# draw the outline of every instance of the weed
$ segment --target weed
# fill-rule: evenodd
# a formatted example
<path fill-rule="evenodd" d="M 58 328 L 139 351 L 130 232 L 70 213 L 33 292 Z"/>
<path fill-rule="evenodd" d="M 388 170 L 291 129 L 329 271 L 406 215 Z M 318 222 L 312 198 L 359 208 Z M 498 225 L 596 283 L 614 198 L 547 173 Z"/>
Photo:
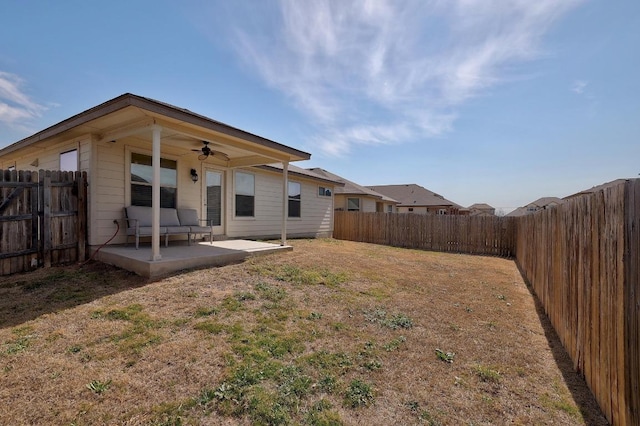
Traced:
<path fill-rule="evenodd" d="M 315 312 L 311 312 L 307 317 L 307 319 L 312 320 L 320 320 L 322 317 L 322 313 Z"/>
<path fill-rule="evenodd" d="M 255 300 L 256 296 L 252 293 L 248 292 L 237 292 L 233 294 L 237 301 L 241 301 L 240 302 L 251 300 Z"/>
<path fill-rule="evenodd" d="M 356 408 L 372 404 L 374 401 L 374 394 L 371 386 L 365 382 L 355 379 L 353 379 L 344 394 L 344 402 L 346 407 Z"/>
<path fill-rule="evenodd" d="M 333 407 L 327 400 L 323 399 L 315 403 L 305 417 L 305 424 L 313 426 L 340 426 L 344 424 L 337 413 L 329 410 Z"/>
<path fill-rule="evenodd" d="M 341 331 L 345 329 L 346 327 L 344 323 L 341 322 L 331 323 L 331 328 L 335 331 Z"/>
<path fill-rule="evenodd" d="M 73 345 L 67 349 L 68 352 L 73 354 L 78 353 L 82 350 L 82 347 L 79 345 Z"/>
<path fill-rule="evenodd" d="M 411 328 L 413 325 L 412 319 L 404 314 L 400 313 L 395 314 L 389 317 L 385 309 L 380 307 L 373 310 L 365 311 L 364 314 L 366 319 L 371 322 L 380 324 L 380 325 L 388 327 L 392 329 L 405 328 Z"/>
<path fill-rule="evenodd" d="M 502 294 L 500 294 L 496 297 L 500 300 L 504 300 L 502 301 L 506 300 L 506 296 Z"/>
<path fill-rule="evenodd" d="M 206 332 L 212 334 L 219 334 L 226 329 L 225 328 L 224 325 L 217 322 L 211 321 L 205 321 L 197 323 L 194 327 L 195 329 Z"/>
<path fill-rule="evenodd" d="M 215 315 L 219 314 L 220 310 L 219 308 L 215 307 L 201 307 L 197 309 L 195 313 L 195 317 L 202 317 Z"/>
<path fill-rule="evenodd" d="M 94 393 L 99 395 L 107 391 L 110 387 L 112 381 L 110 379 L 108 380 L 103 382 L 103 381 L 94 380 L 85 386 Z"/>
<path fill-rule="evenodd" d="M 11 341 L 6 342 L 6 353 L 10 355 L 14 355 L 27 349 L 30 345 L 30 341 L 33 336 L 29 335 L 21 336 Z"/>
<path fill-rule="evenodd" d="M 374 371 L 378 370 L 382 368 L 382 364 L 383 363 L 378 360 L 368 360 L 370 361 L 366 361 L 363 365 L 364 368 L 370 371 Z"/>
<path fill-rule="evenodd" d="M 335 377 L 331 375 L 323 375 L 319 381 L 318 382 L 318 387 L 320 391 L 330 394 L 334 392 L 337 386 L 337 381 Z"/>
<path fill-rule="evenodd" d="M 440 349 L 436 348 L 435 352 L 438 358 L 443 361 L 449 363 L 453 363 L 454 358 L 456 353 L 452 352 L 445 352 Z"/>
<path fill-rule="evenodd" d="M 242 303 L 236 298 L 232 296 L 228 296 L 223 299 L 222 303 L 222 307 L 228 311 L 233 312 L 237 311 L 242 307 Z"/>
<path fill-rule="evenodd" d="M 266 283 L 262 282 L 255 285 L 254 287 L 261 297 L 272 302 L 278 302 L 282 300 L 286 297 L 286 292 L 283 288 L 273 287 Z"/>
<path fill-rule="evenodd" d="M 391 352 L 399 348 L 406 340 L 407 339 L 403 336 L 399 336 L 398 338 L 395 338 L 389 342 L 384 345 L 383 344 L 383 349 L 388 352 Z"/>
<path fill-rule="evenodd" d="M 485 382 L 498 383 L 501 381 L 501 377 L 500 373 L 496 370 L 483 366 L 479 365 L 474 368 L 475 374 L 479 377 L 481 381 Z"/>

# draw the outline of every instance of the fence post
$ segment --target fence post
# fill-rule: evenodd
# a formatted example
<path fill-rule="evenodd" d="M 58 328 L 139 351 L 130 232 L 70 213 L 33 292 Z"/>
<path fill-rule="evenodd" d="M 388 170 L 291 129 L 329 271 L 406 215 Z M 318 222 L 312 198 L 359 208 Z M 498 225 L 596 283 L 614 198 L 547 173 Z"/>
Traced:
<path fill-rule="evenodd" d="M 86 213 L 87 209 L 86 202 L 86 172 L 76 172 L 76 177 L 75 182 L 77 186 L 77 211 L 76 230 L 78 249 L 77 247 L 78 261 L 83 262 L 86 258 Z"/>
<path fill-rule="evenodd" d="M 51 267 L 51 187 L 51 171 L 45 171 L 47 172 L 41 170 L 41 177 L 40 175 L 41 183 L 40 190 L 42 191 L 43 203 L 43 219 L 41 225 L 43 248 L 44 267 Z"/>

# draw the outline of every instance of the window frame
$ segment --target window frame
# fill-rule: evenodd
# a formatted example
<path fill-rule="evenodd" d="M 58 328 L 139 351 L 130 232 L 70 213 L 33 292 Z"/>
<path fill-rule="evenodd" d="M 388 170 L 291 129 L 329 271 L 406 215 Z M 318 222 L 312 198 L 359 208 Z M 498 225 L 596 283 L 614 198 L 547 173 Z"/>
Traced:
<path fill-rule="evenodd" d="M 245 171 L 234 171 L 233 195 L 234 194 L 233 201 L 234 219 L 249 220 L 255 219 L 256 215 L 256 174 Z M 252 190 L 253 194 L 238 194 L 238 174 L 242 174 L 247 176 L 251 176 L 253 185 Z M 252 210 L 250 215 L 238 214 L 238 196 L 245 197 L 252 197 Z"/>
<path fill-rule="evenodd" d="M 302 183 L 295 181 L 288 181 L 287 184 L 288 198 L 288 202 L 287 217 L 290 219 L 302 219 L 302 213 L 301 209 L 302 205 L 301 201 L 302 199 Z M 292 198 L 291 193 L 291 185 L 297 185 L 299 190 L 298 193 L 299 198 Z M 297 208 L 298 215 L 293 217 L 291 207 L 292 203 L 298 203 L 298 210 Z"/>
<path fill-rule="evenodd" d="M 135 149 L 126 149 L 126 156 L 127 161 L 126 178 L 127 182 L 126 189 L 127 193 L 125 195 L 130 205 L 142 205 L 140 204 L 133 204 L 133 200 L 132 185 L 138 185 L 148 187 L 152 187 L 152 183 L 142 182 L 137 182 L 132 180 L 131 166 L 132 166 L 132 155 L 140 155 L 148 157 L 153 161 L 152 153 L 148 151 Z M 175 186 L 163 184 L 161 183 L 160 188 L 169 188 L 174 189 L 173 203 L 174 207 L 172 208 L 177 208 L 178 202 L 178 187 L 180 166 L 177 158 L 161 154 L 161 165 L 163 160 L 170 161 L 175 163 Z"/>
<path fill-rule="evenodd" d="M 360 212 L 362 207 L 361 208 L 360 198 L 358 197 L 347 197 L 346 202 L 346 207 L 347 211 L 355 211 Z M 349 201 L 351 200 L 357 200 L 358 209 L 351 209 L 349 206 Z"/>
<path fill-rule="evenodd" d="M 78 148 L 75 148 L 65 151 L 59 153 L 59 170 L 61 171 L 74 172 L 78 172 L 79 170 L 79 153 Z M 75 153 L 75 169 L 71 170 L 69 169 L 63 169 L 63 156 L 64 156 L 71 153 Z"/>
<path fill-rule="evenodd" d="M 318 185 L 318 189 L 317 196 L 319 197 L 328 198 L 332 197 L 333 193 L 331 189 L 327 187 Z M 328 190 L 328 195 L 327 193 Z"/>

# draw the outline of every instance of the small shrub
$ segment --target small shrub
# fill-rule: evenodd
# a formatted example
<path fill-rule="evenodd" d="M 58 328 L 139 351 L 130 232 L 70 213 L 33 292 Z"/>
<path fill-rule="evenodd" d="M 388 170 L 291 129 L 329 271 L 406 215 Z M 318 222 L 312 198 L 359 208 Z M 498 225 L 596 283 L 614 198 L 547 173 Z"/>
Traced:
<path fill-rule="evenodd" d="M 395 350 L 400 346 L 407 340 L 404 336 L 399 336 L 399 337 L 392 340 L 388 343 L 383 346 L 383 349 L 388 352 L 391 352 Z"/>
<path fill-rule="evenodd" d="M 202 317 L 216 315 L 220 312 L 220 309 L 216 307 L 201 307 L 196 310 L 195 316 L 198 317 Z"/>

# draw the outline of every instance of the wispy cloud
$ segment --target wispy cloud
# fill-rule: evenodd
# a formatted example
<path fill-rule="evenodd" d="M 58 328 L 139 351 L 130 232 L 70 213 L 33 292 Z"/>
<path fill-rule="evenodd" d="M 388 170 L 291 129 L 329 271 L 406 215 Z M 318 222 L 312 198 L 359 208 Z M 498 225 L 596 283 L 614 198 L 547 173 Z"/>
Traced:
<path fill-rule="evenodd" d="M 575 80 L 572 85 L 570 90 L 579 95 L 582 95 L 585 91 L 588 85 L 588 82 L 584 80 Z"/>
<path fill-rule="evenodd" d="M 32 100 L 28 95 L 23 92 L 22 87 L 24 83 L 20 77 L 10 73 L 0 71 L 0 122 L 4 123 L 10 126 L 19 128 L 24 127 L 31 120 L 40 116 L 47 108 Z"/>
<path fill-rule="evenodd" d="M 342 1 L 322 0 L 307 1 L 280 0 L 278 13 L 263 19 L 269 23 L 246 31 L 240 24 L 236 28 L 237 53 L 271 86 L 282 92 L 311 117 L 319 130 L 313 139 L 327 153 L 340 156 L 348 153 L 354 144 L 400 143 L 410 140 L 424 140 L 444 134 L 453 127 L 459 106 L 489 88 L 515 76 L 510 74 L 513 66 L 536 59 L 543 54 L 542 38 L 555 21 L 584 0 L 509 0 L 421 0 L 417 1 L 383 0 Z"/>

